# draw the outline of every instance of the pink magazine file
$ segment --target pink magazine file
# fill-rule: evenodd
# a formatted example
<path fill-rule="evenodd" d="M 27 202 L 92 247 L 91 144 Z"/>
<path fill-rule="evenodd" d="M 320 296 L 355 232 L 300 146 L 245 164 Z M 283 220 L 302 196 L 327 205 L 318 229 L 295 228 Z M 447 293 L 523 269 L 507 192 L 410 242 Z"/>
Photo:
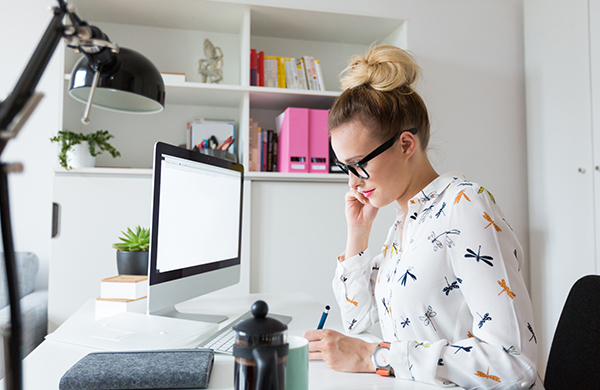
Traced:
<path fill-rule="evenodd" d="M 309 142 L 309 109 L 301 108 L 287 108 L 277 120 L 280 121 L 282 115 L 281 128 L 278 141 L 279 148 L 278 157 L 278 170 L 281 172 L 294 172 L 307 173 L 309 170 L 308 146 Z"/>
<path fill-rule="evenodd" d="M 329 110 L 311 109 L 309 112 L 309 173 L 328 173 L 329 169 L 329 146 L 328 127 L 327 123 Z"/>

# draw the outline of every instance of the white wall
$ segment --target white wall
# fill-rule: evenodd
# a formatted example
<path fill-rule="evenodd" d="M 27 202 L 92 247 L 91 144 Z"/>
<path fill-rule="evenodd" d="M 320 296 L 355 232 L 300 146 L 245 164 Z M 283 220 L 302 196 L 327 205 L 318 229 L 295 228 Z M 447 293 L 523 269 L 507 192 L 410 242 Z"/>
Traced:
<path fill-rule="evenodd" d="M 59 55 L 55 54 L 38 85 L 37 91 L 46 95 L 16 139 L 10 141 L 8 146 L 2 157 L 3 162 L 22 162 L 26 168 L 22 174 L 11 174 L 9 179 L 12 225 L 16 250 L 35 252 L 40 259 L 40 269 L 37 282 L 39 287 L 47 287 L 48 269 L 50 249 L 53 163 L 55 159 L 55 148 L 48 140 L 58 128 L 61 102 L 59 95 L 61 69 L 59 65 Z M 48 6 L 54 2 L 50 0 L 29 0 L 25 2 L 3 1 L 0 16 L 0 52 L 2 56 L 0 63 L 0 101 L 11 92 L 27 63 L 52 17 L 52 13 L 48 11 Z"/>

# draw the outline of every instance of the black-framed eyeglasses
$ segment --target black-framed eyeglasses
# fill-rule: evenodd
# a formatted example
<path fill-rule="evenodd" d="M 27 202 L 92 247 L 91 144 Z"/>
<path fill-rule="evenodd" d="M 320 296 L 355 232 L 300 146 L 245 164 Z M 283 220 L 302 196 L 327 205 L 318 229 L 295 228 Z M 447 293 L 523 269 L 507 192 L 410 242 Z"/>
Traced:
<path fill-rule="evenodd" d="M 385 142 L 362 159 L 360 161 L 347 164 L 344 164 L 336 160 L 335 162 L 338 167 L 342 169 L 342 171 L 348 174 L 351 172 L 356 176 L 361 179 L 366 180 L 370 178 L 369 174 L 364 167 L 368 162 L 384 152 L 392 146 L 399 138 L 402 133 L 406 131 L 416 134 L 418 130 L 417 128 L 410 129 L 404 130 L 394 136 Z"/>

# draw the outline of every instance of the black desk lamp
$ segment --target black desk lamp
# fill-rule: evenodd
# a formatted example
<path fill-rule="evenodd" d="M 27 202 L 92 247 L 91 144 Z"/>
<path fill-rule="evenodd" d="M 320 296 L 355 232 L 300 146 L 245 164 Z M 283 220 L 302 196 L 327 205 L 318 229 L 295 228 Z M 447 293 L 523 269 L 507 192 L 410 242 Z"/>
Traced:
<path fill-rule="evenodd" d="M 165 89 L 160 73 L 150 61 L 135 51 L 122 48 L 111 42 L 101 30 L 81 20 L 67 4 L 65 0 L 58 0 L 58 6 L 53 9 L 53 17 L 12 93 L 0 105 L 0 156 L 4 150 L 9 140 L 15 137 L 39 102 L 43 94 L 35 93 L 35 89 L 60 40 L 64 38 L 68 46 L 85 55 L 74 68 L 71 78 L 69 94 L 76 99 L 87 103 L 83 120 L 87 125 L 91 105 L 122 112 L 149 113 L 162 111 L 165 99 Z M 6 362 L 6 389 L 22 390 L 22 358 L 21 354 L 22 336 L 17 274 L 9 211 L 8 184 L 7 173 L 23 170 L 21 164 L 12 164 L 0 163 L 0 223 L 5 259 L 11 318 L 10 329 L 5 329 L 6 337 L 5 352 L 8 351 Z M 72 25 L 64 25 L 63 20 L 67 15 Z"/>

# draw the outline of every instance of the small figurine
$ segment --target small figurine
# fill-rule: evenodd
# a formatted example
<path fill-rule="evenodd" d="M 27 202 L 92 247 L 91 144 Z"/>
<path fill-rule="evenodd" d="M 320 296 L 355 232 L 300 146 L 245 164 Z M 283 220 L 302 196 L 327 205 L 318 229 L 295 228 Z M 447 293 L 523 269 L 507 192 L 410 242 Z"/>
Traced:
<path fill-rule="evenodd" d="M 219 47 L 215 47 L 209 39 L 204 39 L 204 52 L 206 59 L 199 59 L 199 68 L 198 72 L 202 75 L 202 82 L 206 83 L 208 78 L 210 83 L 219 83 L 223 78 L 222 65 L 223 67 L 223 53 Z"/>

